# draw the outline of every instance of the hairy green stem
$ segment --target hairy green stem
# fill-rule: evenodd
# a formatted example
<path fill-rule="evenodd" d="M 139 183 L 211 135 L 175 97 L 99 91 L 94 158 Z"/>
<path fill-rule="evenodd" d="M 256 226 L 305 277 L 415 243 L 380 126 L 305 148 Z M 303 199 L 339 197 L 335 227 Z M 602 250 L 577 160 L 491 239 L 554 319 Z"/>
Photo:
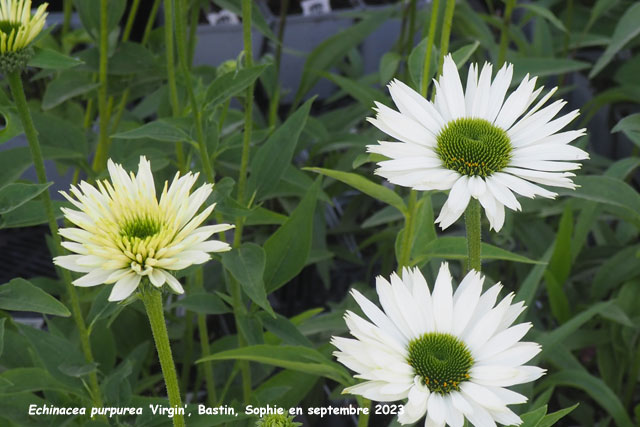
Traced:
<path fill-rule="evenodd" d="M 43 156 L 37 134 L 25 96 L 20 71 L 15 71 L 7 76 L 16 107 L 26 135 L 38 180 L 42 184 L 46 183 L 47 179 Z M 72 282 L 71 272 L 63 268 L 59 270 L 66 288 L 74 321 L 78 330 L 82 349 L 85 359 L 88 364 L 94 363 L 89 337 L 89 332 L 83 317 L 78 296 Z M 54 255 L 60 255 L 64 253 L 61 242 L 53 204 L 48 189 L 42 193 L 41 198 L 44 206 L 53 243 Z M 101 407 L 103 403 L 96 372 L 94 371 L 89 374 L 89 386 L 94 405 Z"/>
<path fill-rule="evenodd" d="M 216 402 L 216 394 L 212 360 L 207 362 L 202 362 L 207 392 L 207 401 L 210 406 L 215 406 Z M 199 337 L 201 348 L 201 358 L 206 358 L 211 354 L 210 349 L 208 328 L 205 314 L 198 314 L 197 317 Z M 195 273 L 195 288 L 204 291 L 203 282 L 203 269 L 199 268 Z"/>
<path fill-rule="evenodd" d="M 62 39 L 68 33 L 70 29 L 71 19 L 73 7 L 73 0 L 63 0 L 63 16 L 62 35 Z"/>
<path fill-rule="evenodd" d="M 122 41 L 128 41 L 130 36 L 139 6 L 141 0 L 133 0 L 130 8 L 129 13 L 122 35 Z"/>
<path fill-rule="evenodd" d="M 506 59 L 506 55 L 509 39 L 508 28 L 511 20 L 511 16 L 517 0 L 506 0 L 506 3 L 501 32 L 499 48 L 498 57 L 498 67 L 502 67 Z"/>
<path fill-rule="evenodd" d="M 426 98 L 428 90 L 430 72 L 431 58 L 435 39 L 435 35 L 438 24 L 439 0 L 433 0 L 431 7 L 430 21 L 429 25 L 427 47 L 423 68 L 423 72 L 421 84 L 421 95 Z"/>
<path fill-rule="evenodd" d="M 141 45 L 146 46 L 152 30 L 161 0 L 155 0 L 150 11 L 141 42 Z M 123 116 L 130 94 L 130 87 L 127 87 L 124 91 L 118 104 L 117 108 L 117 112 L 112 123 L 111 129 L 114 133 L 117 129 Z"/>
<path fill-rule="evenodd" d="M 180 113 L 180 109 L 178 96 L 175 70 L 174 49 L 174 23 L 173 0 L 164 0 L 164 19 L 165 51 L 170 102 L 171 104 L 173 117 L 178 117 Z M 186 167 L 183 149 L 181 142 L 177 142 L 175 147 L 177 164 L 180 172 L 184 172 Z"/>
<path fill-rule="evenodd" d="M 186 32 L 186 16 L 184 12 L 183 3 L 187 0 L 176 0 L 176 35 L 178 54 L 180 66 L 182 73 L 196 127 L 196 136 L 200 153 L 201 162 L 206 178 L 210 183 L 214 183 L 214 175 L 203 130 L 202 115 L 194 93 L 190 69 L 190 65 L 188 62 Z"/>
<path fill-rule="evenodd" d="M 443 24 L 441 35 L 440 44 L 440 56 L 438 64 L 438 75 L 441 75 L 442 73 L 444 61 L 444 56 L 448 53 L 451 30 L 455 7 L 455 0 L 447 0 L 445 8 Z"/>
<path fill-rule="evenodd" d="M 467 240 L 468 255 L 467 264 L 467 270 L 473 269 L 477 271 L 481 271 L 481 208 L 478 200 L 474 198 L 471 198 L 464 215 Z"/>
<path fill-rule="evenodd" d="M 161 291 L 150 286 L 145 286 L 140 294 L 148 317 L 152 332 L 165 383 L 170 405 L 175 408 L 182 408 L 182 404 L 175 366 L 173 358 L 164 315 L 163 300 Z M 176 427 L 185 425 L 183 414 L 176 414 L 173 418 L 173 425 Z"/>
<path fill-rule="evenodd" d="M 360 407 L 367 408 L 369 409 L 366 414 L 364 413 L 360 414 L 358 418 L 358 422 L 357 427 L 367 427 L 370 419 L 371 400 L 363 398 L 362 398 L 360 402 L 359 401 Z"/>
<path fill-rule="evenodd" d="M 100 34 L 99 57 L 99 78 L 98 99 L 99 121 L 99 135 L 98 144 L 93 162 L 93 171 L 100 172 L 106 167 L 110 141 L 108 134 L 109 119 L 107 94 L 108 86 L 107 78 L 108 62 L 108 0 L 100 0 Z"/>
<path fill-rule="evenodd" d="M 183 353 L 180 380 L 180 388 L 183 392 L 183 397 L 185 397 L 189 386 L 189 382 L 193 360 L 193 356 L 194 338 L 193 340 L 195 314 L 188 309 L 185 314 L 185 341 Z"/>
<path fill-rule="evenodd" d="M 398 260 L 398 271 L 401 272 L 403 267 L 407 267 L 410 261 L 413 243 L 413 237 L 414 233 L 416 216 L 417 196 L 417 190 L 411 190 L 410 192 L 407 212 L 405 215 L 405 226 L 403 231 L 400 257 Z"/>
<path fill-rule="evenodd" d="M 282 54 L 282 45 L 287 14 L 289 7 L 289 0 L 282 0 L 277 35 L 277 42 L 275 56 L 275 67 L 276 83 L 273 95 L 270 101 L 269 112 L 269 126 L 275 126 L 278 118 L 278 110 L 281 93 L 281 86 L 279 81 L 280 69 Z"/>

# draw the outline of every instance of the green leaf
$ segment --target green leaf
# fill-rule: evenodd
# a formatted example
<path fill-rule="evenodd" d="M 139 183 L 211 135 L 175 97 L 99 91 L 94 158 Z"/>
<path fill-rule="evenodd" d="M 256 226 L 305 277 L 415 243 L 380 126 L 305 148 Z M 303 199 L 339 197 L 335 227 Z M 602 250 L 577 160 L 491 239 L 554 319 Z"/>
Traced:
<path fill-rule="evenodd" d="M 264 277 L 266 288 L 268 293 L 272 292 L 280 287 L 297 275 L 305 265 L 310 252 L 313 227 L 313 218 L 321 180 L 317 180 L 284 224 L 275 231 L 263 245 L 266 255 L 266 261 Z"/>
<path fill-rule="evenodd" d="M 190 135 L 178 126 L 170 119 L 159 119 L 159 120 L 151 122 L 132 130 L 119 133 L 112 135 L 112 138 L 127 139 L 137 139 L 148 138 L 160 141 L 169 142 L 178 142 L 191 140 Z"/>
<path fill-rule="evenodd" d="M 426 36 L 420 43 L 413 48 L 409 56 L 407 65 L 414 89 L 420 90 L 423 78 L 424 68 L 424 62 L 426 54 L 428 38 Z M 430 75 L 425 78 L 429 79 L 434 75 L 437 69 L 437 48 L 434 46 L 432 50 L 432 54 L 430 60 Z"/>
<path fill-rule="evenodd" d="M 567 280 L 569 276 L 572 262 L 571 253 L 571 239 L 573 231 L 573 216 L 570 208 L 567 206 L 561 218 L 553 252 L 545 274 L 545 280 L 552 314 L 561 323 L 567 321 L 570 316 L 570 309 L 568 299 L 563 289 L 563 285 Z"/>
<path fill-rule="evenodd" d="M 72 98 L 89 93 L 101 85 L 93 80 L 88 72 L 76 72 L 71 70 L 61 72 L 56 78 L 47 85 L 42 101 L 42 109 L 46 111 L 55 107 Z"/>
<path fill-rule="evenodd" d="M 279 127 L 274 131 L 263 145 L 256 151 L 251 164 L 251 174 L 249 180 L 249 188 L 256 192 L 258 200 L 262 200 L 264 196 L 268 194 L 275 189 L 291 162 L 300 135 L 305 126 L 314 97 L 306 102 Z"/>
<path fill-rule="evenodd" d="M 208 293 L 201 292 L 199 293 L 191 293 L 173 303 L 172 306 L 182 307 L 193 312 L 201 314 L 211 314 L 211 315 L 227 313 L 231 311 L 227 305 L 223 302 L 221 298 L 216 295 Z"/>
<path fill-rule="evenodd" d="M 349 51 L 358 45 L 381 24 L 388 19 L 392 11 L 389 7 L 387 10 L 379 12 L 373 12 L 366 18 L 360 22 L 326 39 L 315 48 L 309 55 L 304 65 L 300 82 L 297 92 L 294 99 L 293 105 L 298 105 L 306 93 L 309 92 L 320 78 L 322 72 L 326 72 L 342 59 Z"/>
<path fill-rule="evenodd" d="M 205 97 L 206 107 L 210 110 L 233 96 L 238 94 L 250 85 L 255 82 L 258 77 L 263 73 L 268 65 L 259 65 L 238 70 L 226 73 L 214 80 L 207 89 Z"/>
<path fill-rule="evenodd" d="M 275 318 L 275 314 L 268 301 L 263 278 L 265 267 L 265 252 L 259 245 L 252 243 L 244 243 L 239 247 L 231 251 L 223 253 L 221 255 L 222 262 L 225 267 L 242 287 L 244 291 L 251 300 L 266 311 Z"/>
<path fill-rule="evenodd" d="M 537 427 L 538 423 L 542 420 L 547 412 L 547 405 L 544 405 L 536 409 L 521 415 L 522 423 L 519 427 Z"/>
<path fill-rule="evenodd" d="M 640 25 L 637 23 L 640 22 L 640 3 L 634 3 L 622 14 L 616 26 L 610 42 L 602 55 L 595 64 L 589 74 L 589 80 L 597 75 L 613 58 L 615 54 L 640 33 Z"/>
<path fill-rule="evenodd" d="M 386 85 L 392 78 L 394 76 L 402 58 L 398 53 L 394 52 L 386 52 L 382 57 L 380 61 L 379 72 L 379 82 L 381 86 Z"/>
<path fill-rule="evenodd" d="M 603 299 L 611 290 L 615 289 L 625 281 L 640 275 L 640 262 L 629 262 L 636 259 L 636 254 L 640 249 L 640 245 L 631 245 L 624 248 L 617 252 L 610 251 L 606 260 L 599 267 L 594 277 L 590 290 L 591 297 L 595 300 Z"/>
<path fill-rule="evenodd" d="M 412 265 L 421 264 L 432 258 L 457 259 L 465 259 L 468 257 L 467 252 L 467 243 L 465 237 L 442 237 L 432 241 L 421 250 L 419 255 L 412 261 Z M 541 261 L 536 261 L 521 255 L 516 254 L 492 245 L 486 243 L 482 243 L 481 255 L 482 259 L 495 259 L 532 264 L 545 264 Z"/>
<path fill-rule="evenodd" d="M 544 418 L 538 423 L 536 427 L 550 427 L 554 425 L 559 420 L 567 415 L 580 405 L 577 402 L 575 405 L 568 407 L 544 416 Z"/>
<path fill-rule="evenodd" d="M 611 131 L 612 133 L 621 132 L 630 139 L 637 145 L 640 146 L 640 113 L 636 113 L 625 117 L 616 124 Z"/>
<path fill-rule="evenodd" d="M 379 184 L 375 183 L 360 175 L 353 173 L 327 169 L 314 167 L 303 169 L 308 170 L 324 175 L 342 182 L 384 203 L 394 207 L 404 214 L 407 209 L 404 202 L 400 196 L 392 190 Z"/>
<path fill-rule="evenodd" d="M 32 284 L 27 280 L 20 278 L 16 278 L 0 286 L 0 309 L 6 310 L 23 311 L 29 311 L 66 317 L 71 315 L 69 310 L 58 300 Z"/>
<path fill-rule="evenodd" d="M 640 220 L 640 195 L 630 186 L 621 180 L 606 176 L 576 176 L 573 182 L 580 186 L 572 191 L 561 189 L 558 192 L 565 195 L 581 198 L 621 208 L 631 216 Z"/>
<path fill-rule="evenodd" d="M 523 319 L 526 312 L 532 304 L 537 293 L 541 281 L 545 271 L 546 271 L 546 264 L 551 257 L 553 246 L 550 246 L 540 260 L 540 264 L 534 266 L 526 276 L 515 296 L 514 301 L 523 301 L 525 305 L 525 310 L 517 319 Z"/>
<path fill-rule="evenodd" d="M 537 340 L 542 346 L 541 356 L 553 349 L 553 347 L 567 338 L 595 316 L 605 311 L 614 301 L 608 301 L 597 303 L 580 313 L 572 317 L 572 318 L 562 325 L 550 332 L 540 336 Z"/>
<path fill-rule="evenodd" d="M 266 329 L 271 332 L 282 340 L 284 344 L 293 345 L 298 345 L 308 347 L 313 347 L 313 345 L 309 339 L 302 334 L 296 326 L 290 320 L 283 316 L 276 314 L 275 317 L 270 317 L 263 313 L 260 318 Z"/>
<path fill-rule="evenodd" d="M 522 3 L 517 5 L 517 7 L 523 8 L 528 10 L 534 14 L 544 18 L 552 24 L 561 31 L 566 32 L 566 29 L 561 20 L 556 17 L 550 10 L 545 7 L 539 5 L 526 3 Z"/>
<path fill-rule="evenodd" d="M 6 318 L 2 318 L 1 320 L 0 318 L 0 356 L 2 356 L 3 349 L 4 345 L 4 336 L 5 324 Z"/>
<path fill-rule="evenodd" d="M 16 183 L 12 183 L 8 185 L 0 188 L 0 215 L 5 214 L 23 205 L 23 204 L 36 197 L 46 190 L 52 183 L 40 184 Z"/>
<path fill-rule="evenodd" d="M 4 215 L 0 215 L 0 229 L 10 228 L 27 227 L 43 224 L 47 223 L 48 219 L 43 202 L 39 199 L 34 199 L 25 203 L 21 206 Z M 69 207 L 67 202 L 53 201 L 56 219 L 62 218 L 63 215 L 60 209 L 63 205 Z"/>
<path fill-rule="evenodd" d="M 374 101 L 384 102 L 387 97 L 384 93 L 379 90 L 359 81 L 345 77 L 332 73 L 322 73 L 323 76 L 330 80 L 363 105 L 370 108 L 374 106 Z"/>
<path fill-rule="evenodd" d="M 85 390 L 73 388 L 57 380 L 48 372 L 44 369 L 37 367 L 26 367 L 7 370 L 0 375 L 0 378 L 11 382 L 14 385 L 4 389 L 2 393 L 20 393 L 40 391 L 59 391 L 65 393 L 70 393 L 82 397 L 86 396 Z"/>
<path fill-rule="evenodd" d="M 328 378 L 343 384 L 347 384 L 350 379 L 349 375 L 343 367 L 330 360 L 318 351 L 311 348 L 300 346 L 276 345 L 255 345 L 221 352 L 215 354 L 198 360 L 197 363 L 216 360 L 246 360 L 275 366 L 287 369 L 290 369 Z"/>
<path fill-rule="evenodd" d="M 23 129 L 22 124 L 18 115 L 16 108 L 12 105 L 0 105 L 0 115 L 4 121 L 4 125 L 0 130 L 0 144 L 6 142 L 23 133 Z M 4 150 L 3 153 L 4 156 Z M 1 186 L 1 180 L 0 183 Z"/>
<path fill-rule="evenodd" d="M 28 63 L 29 66 L 43 69 L 56 70 L 61 70 L 71 68 L 84 63 L 82 61 L 73 57 L 68 56 L 54 50 L 47 48 L 37 48 L 35 53 Z"/>
<path fill-rule="evenodd" d="M 600 379 L 582 370 L 563 370 L 547 377 L 538 387 L 545 388 L 552 386 L 568 386 L 583 390 L 613 417 L 617 426 L 622 427 L 631 427 L 634 425 L 616 394 Z"/>
<path fill-rule="evenodd" d="M 518 56 L 510 59 L 514 66 L 514 72 L 513 81 L 518 81 L 528 73 L 534 76 L 543 77 L 568 73 L 589 68 L 590 64 L 586 62 L 563 58 L 551 58 L 522 56 Z"/>

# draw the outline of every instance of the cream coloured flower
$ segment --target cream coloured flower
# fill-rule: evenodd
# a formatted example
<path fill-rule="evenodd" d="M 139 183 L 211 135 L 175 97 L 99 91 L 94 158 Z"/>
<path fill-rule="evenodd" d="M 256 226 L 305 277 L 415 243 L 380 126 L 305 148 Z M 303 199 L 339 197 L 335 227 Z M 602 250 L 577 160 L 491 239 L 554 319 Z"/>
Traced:
<path fill-rule="evenodd" d="M 61 192 L 78 210 L 62 208 L 65 217 L 78 227 L 60 229 L 60 234 L 68 240 L 61 244 L 75 255 L 56 256 L 54 263 L 70 270 L 87 274 L 74 281 L 74 285 L 84 287 L 115 283 L 108 300 L 117 301 L 125 299 L 135 291 L 143 277 L 147 277 L 152 285 L 159 288 L 167 283 L 172 290 L 178 293 L 184 292 L 180 282 L 170 273 L 211 259 L 209 252 L 221 252 L 230 250 L 229 244 L 216 240 L 207 240 L 214 234 L 231 229 L 234 225 L 224 224 L 200 226 L 209 216 L 215 207 L 215 203 L 195 215 L 212 191 L 213 184 L 205 184 L 189 194 L 199 175 L 188 173 L 181 178 L 177 172 L 170 186 L 166 181 L 158 203 L 150 162 L 143 155 L 140 159 L 137 175 L 127 173 L 121 165 L 108 160 L 108 170 L 112 181 L 97 181 L 97 188 L 83 181 L 77 186 L 72 186 L 70 190 L 75 199 L 65 192 Z"/>
<path fill-rule="evenodd" d="M 41 31 L 45 25 L 47 2 L 40 5 L 33 16 L 31 14 L 31 0 L 0 0 L 0 54 L 4 54 L 12 52 L 17 52 L 28 47 L 31 43 Z"/>
<path fill-rule="evenodd" d="M 504 100 L 512 79 L 513 65 L 505 64 L 492 81 L 492 66 L 486 63 L 478 76 L 479 67 L 472 63 L 469 69 L 465 92 L 452 56 L 445 57 L 443 73 L 438 82 L 434 82 L 436 91 L 435 103 L 430 102 L 398 80 L 391 82 L 388 89 L 399 112 L 377 102 L 377 115 L 368 121 L 399 142 L 379 141 L 379 145 L 368 145 L 368 152 L 381 154 L 392 159 L 379 162 L 376 172 L 394 184 L 420 190 L 450 190 L 449 196 L 436 221 L 444 229 L 454 223 L 464 212 L 471 198 L 477 199 L 483 207 L 493 229 L 499 232 L 504 222 L 504 206 L 519 211 L 521 207 L 513 192 L 531 198 L 538 196 L 553 198 L 558 195 L 537 185 L 576 188 L 570 178 L 576 175 L 568 171 L 580 168 L 579 160 L 588 159 L 588 152 L 567 144 L 586 133 L 584 129 L 558 132 L 579 115 L 577 110 L 553 119 L 567 102 L 560 100 L 542 108 L 557 88 L 550 90 L 533 108 L 528 109 L 544 88 L 534 89 L 537 78 L 525 77 L 517 88 Z"/>
<path fill-rule="evenodd" d="M 383 311 L 354 289 L 352 294 L 370 322 L 351 312 L 347 312 L 345 317 L 349 330 L 356 339 L 333 337 L 332 342 L 339 350 L 334 353 L 340 363 L 357 372 L 356 377 L 366 381 L 348 388 L 344 392 L 360 395 L 375 401 L 384 402 L 408 399 L 397 419 L 403 424 L 415 423 L 426 414 L 425 427 L 449 425 L 453 427 L 462 426 L 466 417 L 474 426 L 490 426 L 496 422 L 507 425 L 520 424 L 522 420 L 506 406 L 525 402 L 528 398 L 505 388 L 514 385 L 534 381 L 546 372 L 539 367 L 523 365 L 540 352 L 540 346 L 532 342 L 519 342 L 531 327 L 530 323 L 512 325 L 524 308 L 523 302 L 511 304 L 514 294 L 510 294 L 496 305 L 496 300 L 502 286 L 498 283 L 482 294 L 483 277 L 476 271 L 469 272 L 453 293 L 452 280 L 447 263 L 442 263 L 432 294 L 419 269 L 403 269 L 402 279 L 393 273 L 390 283 L 382 277 L 377 277 L 377 291 Z"/>

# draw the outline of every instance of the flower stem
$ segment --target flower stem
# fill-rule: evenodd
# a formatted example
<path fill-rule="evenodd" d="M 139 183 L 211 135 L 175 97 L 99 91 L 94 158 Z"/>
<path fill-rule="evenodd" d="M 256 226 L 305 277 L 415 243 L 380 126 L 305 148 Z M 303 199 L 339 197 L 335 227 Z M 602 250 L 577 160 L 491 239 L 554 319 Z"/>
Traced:
<path fill-rule="evenodd" d="M 252 83 L 247 89 L 245 103 L 245 119 L 243 143 L 237 193 L 237 201 L 244 206 L 248 164 L 250 151 L 251 132 L 253 125 L 253 111 L 254 87 Z M 242 0 L 243 33 L 245 66 L 250 68 L 253 64 L 252 39 L 252 0 Z M 247 344 L 247 340 L 239 326 L 241 317 L 247 313 L 244 306 L 240 284 L 231 276 L 230 281 L 230 289 L 233 300 L 233 307 L 238 339 L 238 346 L 242 347 Z M 250 366 L 248 361 L 238 361 L 242 376 L 243 400 L 249 402 L 252 384 Z M 244 221 L 244 217 L 237 217 L 233 246 L 237 247 L 241 244 Z"/>
<path fill-rule="evenodd" d="M 370 419 L 371 400 L 363 398 L 362 398 L 360 402 L 359 401 L 360 407 L 365 407 L 369 409 L 369 411 L 365 414 L 363 413 L 359 415 L 357 427 L 367 427 Z"/>
<path fill-rule="evenodd" d="M 442 73 L 444 61 L 444 56 L 448 53 L 451 30 L 455 7 L 455 0 L 447 0 L 446 4 L 442 30 L 441 34 L 440 45 L 440 56 L 438 66 L 438 75 L 441 75 Z"/>
<path fill-rule="evenodd" d="M 214 183 L 214 175 L 203 130 L 202 117 L 201 112 L 194 93 L 190 70 L 190 65 L 188 62 L 186 32 L 186 16 L 183 5 L 184 0 L 176 0 L 176 9 L 175 13 L 176 17 L 175 25 L 176 27 L 176 38 L 179 61 L 190 104 L 196 127 L 196 135 L 200 153 L 201 162 L 206 178 L 210 183 Z"/>
<path fill-rule="evenodd" d="M 206 389 L 207 389 L 207 401 L 210 406 L 216 406 L 216 394 L 213 367 L 213 362 L 209 361 L 202 364 L 204 373 Z M 198 314 L 197 317 L 199 337 L 201 348 L 201 358 L 205 358 L 210 355 L 209 336 L 205 314 Z M 195 273 L 195 288 L 204 292 L 203 285 L 203 269 L 199 268 Z"/>
<path fill-rule="evenodd" d="M 127 19 L 122 35 L 122 41 L 128 41 L 136 16 L 140 4 L 140 0 L 133 0 L 131 5 Z"/>
<path fill-rule="evenodd" d="M 149 287 L 141 292 L 142 299 L 150 324 L 160 363 L 166 387 L 170 405 L 174 408 L 181 408 L 182 406 L 177 376 L 165 322 L 162 294 L 159 290 Z M 173 418 L 173 425 L 176 427 L 185 425 L 183 414 L 176 414 Z"/>
<path fill-rule="evenodd" d="M 100 172 L 106 166 L 110 141 L 108 135 L 108 130 L 109 120 L 107 94 L 108 84 L 107 80 L 108 62 L 108 0 L 100 0 L 100 24 L 99 67 L 98 109 L 99 111 L 99 135 L 98 144 L 92 166 L 95 172 Z"/>
<path fill-rule="evenodd" d="M 247 175 L 252 128 L 254 88 L 253 83 L 247 88 L 245 104 L 245 119 L 244 134 L 239 178 L 238 181 L 238 202 L 244 204 Z M 252 18 L 251 14 L 252 10 L 251 0 L 242 0 L 243 35 L 244 43 L 244 58 L 246 67 L 251 67 L 253 64 L 252 41 Z M 241 234 L 242 226 L 236 223 L 236 233 Z"/>
<path fill-rule="evenodd" d="M 401 273 L 402 268 L 408 266 L 410 261 L 413 242 L 417 201 L 417 194 L 416 190 L 410 190 L 408 209 L 405 218 L 405 226 L 403 232 L 400 257 L 398 260 L 398 269 Z"/>
<path fill-rule="evenodd" d="M 73 7 L 73 0 L 63 0 L 63 14 L 62 37 L 64 37 L 70 31 L 71 18 Z"/>
<path fill-rule="evenodd" d="M 26 135 L 38 180 L 42 184 L 47 182 L 45 166 L 36 130 L 26 100 L 20 72 L 16 71 L 7 76 L 16 107 Z M 70 301 L 73 318 L 79 333 L 82 349 L 85 359 L 88 364 L 94 363 L 89 337 L 89 333 L 83 317 L 78 297 L 74 288 L 70 272 L 65 269 L 59 269 Z M 48 189 L 42 193 L 41 198 L 44 205 L 53 244 L 54 255 L 59 255 L 63 253 L 61 242 L 52 201 Z M 94 371 L 89 374 L 89 385 L 91 392 L 94 406 L 101 407 L 103 403 L 96 372 Z"/>
<path fill-rule="evenodd" d="M 423 68 L 423 72 L 421 84 L 421 95 L 426 98 L 430 79 L 430 71 L 431 59 L 436 31 L 438 24 L 439 0 L 433 0 L 432 2 L 428 35 L 427 48 Z"/>
<path fill-rule="evenodd" d="M 477 199 L 471 198 L 464 215 L 467 239 L 468 253 L 467 270 L 473 269 L 477 271 L 481 271 L 481 212 L 480 205 Z"/>
<path fill-rule="evenodd" d="M 167 76 L 172 114 L 174 118 L 180 114 L 175 71 L 174 48 L 173 19 L 174 15 L 173 8 L 173 0 L 164 0 L 164 24 L 165 46 L 165 51 L 167 71 Z M 176 159 L 180 172 L 184 172 L 185 165 L 185 161 L 183 149 L 181 142 L 176 142 Z"/>
<path fill-rule="evenodd" d="M 512 12 L 516 4 L 516 0 L 506 0 L 506 3 L 501 33 L 498 56 L 498 67 L 500 68 L 504 64 L 506 57 L 506 53 L 509 41 L 508 27 L 511 19 Z"/>

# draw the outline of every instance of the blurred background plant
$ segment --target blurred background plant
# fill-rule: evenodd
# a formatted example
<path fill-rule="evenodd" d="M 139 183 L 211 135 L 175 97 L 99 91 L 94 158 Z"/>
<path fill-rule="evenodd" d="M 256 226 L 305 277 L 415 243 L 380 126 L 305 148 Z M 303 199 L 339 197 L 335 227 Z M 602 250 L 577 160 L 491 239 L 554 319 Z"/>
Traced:
<path fill-rule="evenodd" d="M 366 154 L 364 146 L 384 137 L 366 121 L 374 101 L 391 103 L 385 85 L 396 76 L 418 91 L 435 76 L 441 57 L 450 50 L 459 67 L 470 61 L 515 64 L 514 83 L 527 73 L 540 76 L 538 85 L 561 87 L 555 95 L 569 101 L 566 111 L 580 107 L 581 115 L 570 128 L 588 127 L 588 135 L 576 143 L 592 154 L 575 180 L 581 187 L 556 201 L 522 199 L 523 212 L 509 212 L 500 235 L 483 228 L 483 271 L 490 283 L 499 280 L 530 307 L 520 318 L 535 323 L 530 337 L 544 346 L 535 363 L 550 370 L 539 382 L 517 389 L 531 399 L 516 409 L 527 425 L 636 425 L 640 420 L 640 264 L 638 175 L 640 138 L 640 3 L 614 0 L 522 1 L 383 1 L 379 0 L 277 1 L 69 0 L 50 5 L 51 14 L 23 80 L 47 165 L 52 194 L 74 182 L 104 178 L 107 157 L 133 171 L 141 154 L 151 160 L 158 183 L 186 170 L 200 171 L 201 182 L 214 180 L 215 221 L 237 224 L 236 232 L 227 235 L 235 249 L 202 268 L 189 268 L 181 278 L 186 290 L 184 298 L 168 297 L 166 317 L 185 402 L 190 403 L 300 407 L 357 404 L 339 392 L 354 379 L 330 357 L 329 336 L 345 334 L 344 309 L 357 310 L 347 291 L 354 286 L 371 298 L 375 274 L 389 275 L 397 267 L 407 213 L 415 219 L 407 263 L 419 266 L 431 283 L 442 259 L 451 260 L 454 277 L 462 278 L 466 248 L 462 224 L 437 233 L 432 220 L 446 199 L 444 193 L 419 194 L 412 205 L 407 189 L 389 187 L 372 174 L 377 156 Z M 87 418 L 28 416 L 28 405 L 90 406 L 84 383 L 95 372 L 107 406 L 144 406 L 167 401 L 141 301 L 124 306 L 107 303 L 109 286 L 78 290 L 96 362 L 87 364 L 66 305 L 64 287 L 50 261 L 45 211 L 39 196 L 47 187 L 36 184 L 17 111 L 3 79 L 0 104 L 0 311 L 0 425 L 86 425 Z M 297 416 L 304 425 L 395 425 L 393 414 L 379 413 L 369 418 Z M 245 416 L 190 417 L 188 425 L 255 425 L 256 418 Z M 146 415 L 113 417 L 109 422 L 133 425 L 163 425 L 171 420 Z M 437 29 L 428 37 L 432 14 Z M 431 50 L 427 76 L 423 62 Z"/>

